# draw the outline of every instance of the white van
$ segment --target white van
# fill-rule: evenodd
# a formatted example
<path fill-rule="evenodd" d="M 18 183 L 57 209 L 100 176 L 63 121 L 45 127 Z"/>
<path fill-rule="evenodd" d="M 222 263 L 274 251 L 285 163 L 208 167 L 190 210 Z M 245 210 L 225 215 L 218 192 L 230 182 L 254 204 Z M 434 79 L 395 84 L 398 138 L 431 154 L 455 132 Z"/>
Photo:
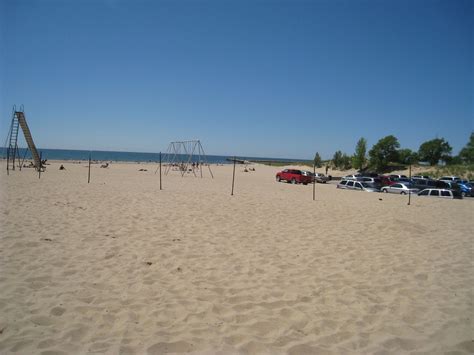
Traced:
<path fill-rule="evenodd" d="M 424 196 L 435 197 L 451 199 L 458 198 L 462 198 L 462 196 L 457 196 L 452 190 L 444 189 L 425 189 L 418 193 L 418 196 Z"/>

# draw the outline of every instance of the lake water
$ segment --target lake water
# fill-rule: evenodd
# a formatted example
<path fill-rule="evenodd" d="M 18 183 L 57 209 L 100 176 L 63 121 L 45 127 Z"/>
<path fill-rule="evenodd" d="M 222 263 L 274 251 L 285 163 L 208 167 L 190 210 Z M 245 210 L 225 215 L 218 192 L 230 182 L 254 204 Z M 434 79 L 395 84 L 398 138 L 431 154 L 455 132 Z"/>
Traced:
<path fill-rule="evenodd" d="M 67 150 L 61 149 L 38 149 L 42 154 L 42 159 L 57 160 L 88 160 L 90 154 L 92 160 L 105 161 L 141 162 L 159 162 L 159 153 L 128 152 L 106 151 Z M 304 159 L 294 159 L 251 157 L 243 157 L 241 156 L 236 159 L 253 160 L 259 160 L 284 162 L 307 161 Z M 205 159 L 208 163 L 215 164 L 222 164 L 231 163 L 226 159 L 234 157 L 215 155 L 206 155 Z M 26 151 L 26 159 L 31 159 L 31 153 L 24 148 L 20 148 L 20 156 L 22 159 Z M 181 155 L 174 161 L 184 161 L 188 159 L 188 156 Z M 1 158 L 6 158 L 6 148 L 1 148 L 0 154 Z M 163 153 L 162 156 L 162 161 L 166 162 L 172 158 Z M 199 157 L 195 156 L 193 161 L 197 161 Z"/>

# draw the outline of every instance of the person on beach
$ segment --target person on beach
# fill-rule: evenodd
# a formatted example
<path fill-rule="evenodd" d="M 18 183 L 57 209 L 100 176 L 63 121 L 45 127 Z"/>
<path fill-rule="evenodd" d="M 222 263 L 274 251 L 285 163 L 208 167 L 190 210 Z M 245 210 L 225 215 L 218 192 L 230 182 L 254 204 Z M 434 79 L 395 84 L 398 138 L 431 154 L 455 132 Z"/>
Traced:
<path fill-rule="evenodd" d="M 67 170 L 65 168 L 61 163 L 61 167 L 60 165 L 59 170 Z"/>

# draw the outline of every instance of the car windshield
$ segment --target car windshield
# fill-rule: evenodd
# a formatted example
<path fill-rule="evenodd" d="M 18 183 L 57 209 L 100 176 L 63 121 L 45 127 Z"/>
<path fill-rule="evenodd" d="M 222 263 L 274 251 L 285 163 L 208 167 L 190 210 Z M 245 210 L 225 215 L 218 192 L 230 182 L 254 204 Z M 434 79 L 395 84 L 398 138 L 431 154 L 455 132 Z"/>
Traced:
<path fill-rule="evenodd" d="M 364 188 L 373 188 L 373 185 L 370 184 L 366 182 L 363 182 L 361 183 Z"/>

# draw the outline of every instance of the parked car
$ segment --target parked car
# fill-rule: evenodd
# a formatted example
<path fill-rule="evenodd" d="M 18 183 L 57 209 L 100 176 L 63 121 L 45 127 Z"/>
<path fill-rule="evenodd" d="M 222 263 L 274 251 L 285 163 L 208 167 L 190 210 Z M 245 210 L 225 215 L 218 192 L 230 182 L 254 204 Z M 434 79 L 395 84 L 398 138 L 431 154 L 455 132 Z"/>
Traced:
<path fill-rule="evenodd" d="M 444 176 L 438 179 L 438 180 L 442 181 L 451 182 L 456 182 L 458 180 L 462 180 L 458 177 L 454 176 Z"/>
<path fill-rule="evenodd" d="M 380 192 L 380 185 L 376 184 L 378 183 L 362 182 L 358 182 L 362 185 L 362 189 L 363 191 L 372 192 Z M 357 182 L 356 184 L 358 184 Z"/>
<path fill-rule="evenodd" d="M 314 177 L 316 182 L 321 183 L 326 183 L 329 179 L 330 178 L 321 173 L 315 173 L 315 177 Z"/>
<path fill-rule="evenodd" d="M 325 183 L 329 180 L 329 177 L 327 177 L 323 174 L 319 173 L 313 173 L 309 171 L 302 170 L 302 174 L 306 176 L 310 176 L 312 180 L 312 182 Z"/>
<path fill-rule="evenodd" d="M 405 179 L 403 176 L 402 178 L 398 178 L 396 181 L 399 183 L 411 184 L 412 182 L 413 181 L 409 178 L 405 177 Z"/>
<path fill-rule="evenodd" d="M 378 192 L 380 191 L 377 187 L 370 183 L 365 182 L 361 182 L 353 180 L 342 180 L 338 183 L 337 188 L 363 191 L 372 192 Z"/>
<path fill-rule="evenodd" d="M 380 181 L 380 182 L 382 181 L 378 178 L 371 177 L 367 177 L 363 176 L 365 177 L 361 177 L 357 180 L 359 181 L 366 182 L 370 182 L 375 183 L 373 182 Z"/>
<path fill-rule="evenodd" d="M 457 198 L 460 199 L 462 198 L 462 195 L 456 193 L 455 191 L 446 189 L 424 189 L 418 193 L 418 196 L 424 196 L 435 197 L 453 199 Z"/>
<path fill-rule="evenodd" d="M 421 190 L 428 188 L 436 188 L 437 186 L 437 182 L 434 180 L 422 178 L 418 178 L 414 177 L 413 179 L 412 177 L 412 184 L 414 188 L 417 188 Z"/>
<path fill-rule="evenodd" d="M 467 196 L 474 197 L 474 193 L 472 184 L 464 182 L 461 180 L 456 183 L 461 187 L 461 191 L 465 193 L 464 197 L 465 196 Z"/>
<path fill-rule="evenodd" d="M 305 175 L 303 174 L 301 170 L 293 169 L 285 169 L 282 171 L 277 173 L 276 176 L 276 181 L 280 182 L 282 180 L 293 184 L 300 183 L 305 185 L 312 182 L 313 181 L 311 176 Z"/>
<path fill-rule="evenodd" d="M 451 188 L 451 184 L 450 186 L 449 182 L 439 180 L 435 180 L 435 187 L 439 189 L 449 189 Z"/>
<path fill-rule="evenodd" d="M 359 181 L 371 184 L 378 187 L 379 188 L 383 186 L 382 181 L 380 178 L 376 177 L 362 177 L 358 179 L 360 180 Z"/>
<path fill-rule="evenodd" d="M 337 185 L 336 188 L 342 189 L 346 189 L 347 185 L 347 183 L 349 180 L 342 179 Z M 355 180 L 351 180 L 349 181 L 353 181 Z"/>
<path fill-rule="evenodd" d="M 406 175 L 392 174 L 390 175 L 389 176 L 389 177 L 399 179 L 408 179 L 408 177 Z"/>
<path fill-rule="evenodd" d="M 314 182 L 314 174 L 312 172 L 304 170 L 301 171 L 302 175 L 306 176 L 311 177 L 311 181 Z"/>
<path fill-rule="evenodd" d="M 404 175 L 383 175 L 379 177 L 381 179 L 383 187 L 384 186 L 386 186 L 391 185 L 395 183 L 411 183 L 411 180 L 407 177 Z"/>
<path fill-rule="evenodd" d="M 467 186 L 472 188 L 474 184 L 474 183 L 469 181 L 470 180 L 464 179 L 459 180 L 457 182 L 458 184 L 462 184 L 467 185 Z"/>
<path fill-rule="evenodd" d="M 347 175 L 343 177 L 342 176 L 342 180 L 357 180 L 363 176 L 360 174 L 350 174 L 352 175 Z"/>
<path fill-rule="evenodd" d="M 386 186 L 382 187 L 381 191 L 387 193 L 396 193 L 401 194 L 414 193 L 418 193 L 420 189 L 414 188 L 413 188 L 411 184 L 400 183 L 396 183 L 389 186 Z"/>
<path fill-rule="evenodd" d="M 384 176 L 380 176 L 380 181 L 381 179 L 382 186 L 389 186 L 394 184 L 400 181 L 398 177 Z"/>
<path fill-rule="evenodd" d="M 430 180 L 431 178 L 429 176 L 425 175 L 415 175 L 413 176 L 412 177 L 412 178 L 425 179 L 426 179 Z"/>
<path fill-rule="evenodd" d="M 454 190 L 456 191 L 464 197 L 469 196 L 473 196 L 474 193 L 473 193 L 471 185 L 467 184 L 463 184 L 458 181 L 454 182 L 451 182 L 441 181 L 445 183 L 447 189 Z"/>

